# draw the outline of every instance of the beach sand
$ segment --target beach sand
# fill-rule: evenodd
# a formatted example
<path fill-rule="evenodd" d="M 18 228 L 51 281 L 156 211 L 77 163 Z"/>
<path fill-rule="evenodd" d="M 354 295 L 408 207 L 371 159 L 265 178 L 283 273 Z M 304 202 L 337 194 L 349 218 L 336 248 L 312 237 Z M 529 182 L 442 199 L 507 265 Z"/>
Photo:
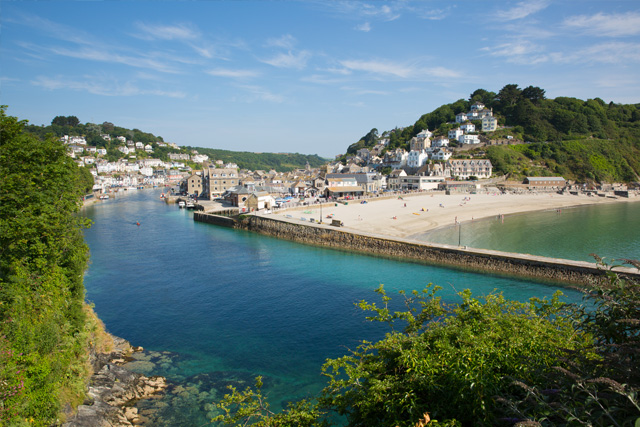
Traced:
<path fill-rule="evenodd" d="M 640 198 L 615 198 L 551 193 L 523 194 L 470 194 L 464 193 L 447 195 L 442 192 L 430 192 L 404 195 L 400 198 L 383 199 L 368 198 L 366 205 L 359 200 L 350 200 L 347 205 L 324 204 L 322 208 L 322 222 L 330 224 L 333 218 L 343 222 L 345 231 L 352 230 L 389 236 L 408 238 L 441 227 L 456 225 L 456 221 L 463 223 L 490 217 L 533 211 L 565 208 L 574 206 L 635 201 Z M 289 215 L 294 221 L 301 218 L 319 220 L 321 214 L 318 205 L 312 205 L 302 209 L 280 211 L 276 215 L 280 216 Z"/>

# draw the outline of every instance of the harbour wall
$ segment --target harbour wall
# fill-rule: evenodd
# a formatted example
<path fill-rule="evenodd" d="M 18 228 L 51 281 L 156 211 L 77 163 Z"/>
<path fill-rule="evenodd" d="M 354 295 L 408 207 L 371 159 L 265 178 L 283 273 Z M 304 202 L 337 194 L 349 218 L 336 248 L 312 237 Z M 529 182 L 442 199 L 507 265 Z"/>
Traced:
<path fill-rule="evenodd" d="M 241 216 L 236 219 L 203 213 L 194 213 L 194 220 L 201 222 L 229 227 L 246 229 L 265 235 L 307 244 L 420 262 L 435 265 L 441 265 L 499 274 L 506 274 L 543 280 L 563 282 L 583 286 L 588 286 L 609 281 L 605 270 L 593 263 L 560 259 L 524 254 L 512 253 L 447 245 L 423 243 L 405 239 L 344 230 L 338 227 L 323 224 L 294 222 L 274 217 L 266 217 L 250 215 Z M 614 271 L 621 275 L 640 279 L 639 270 L 628 268 L 615 268 Z"/>

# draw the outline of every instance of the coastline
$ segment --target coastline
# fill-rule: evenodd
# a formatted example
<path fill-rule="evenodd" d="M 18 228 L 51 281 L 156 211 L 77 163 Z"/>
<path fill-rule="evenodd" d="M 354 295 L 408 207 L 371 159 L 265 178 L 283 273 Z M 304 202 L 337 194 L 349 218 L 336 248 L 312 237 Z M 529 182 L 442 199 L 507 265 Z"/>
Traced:
<path fill-rule="evenodd" d="M 640 197 L 624 198 L 616 198 L 550 193 L 504 194 L 499 193 L 485 194 L 458 193 L 447 195 L 442 192 L 405 194 L 398 198 L 388 199 L 368 198 L 360 200 L 351 200 L 346 204 L 326 203 L 321 206 L 311 205 L 304 209 L 284 210 L 271 214 L 286 220 L 291 218 L 317 221 L 322 217 L 322 223 L 331 223 L 332 219 L 339 220 L 344 223 L 343 230 L 370 233 L 409 239 L 437 229 L 456 225 L 456 221 L 462 223 L 499 216 L 558 209 L 565 209 L 589 205 L 617 203 L 631 203 L 640 201 Z"/>

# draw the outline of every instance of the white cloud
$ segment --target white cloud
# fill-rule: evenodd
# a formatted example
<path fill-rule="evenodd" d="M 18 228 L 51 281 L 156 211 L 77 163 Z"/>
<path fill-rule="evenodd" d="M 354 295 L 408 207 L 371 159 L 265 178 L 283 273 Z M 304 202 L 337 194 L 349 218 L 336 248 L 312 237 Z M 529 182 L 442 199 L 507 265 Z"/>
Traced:
<path fill-rule="evenodd" d="M 27 14 L 20 14 L 20 20 L 14 22 L 30 27 L 47 34 L 56 39 L 79 44 L 95 44 L 95 39 L 88 33 L 84 32 L 80 29 L 60 24 L 38 16 Z"/>
<path fill-rule="evenodd" d="M 612 43 L 603 43 L 587 47 L 576 52 L 568 56 L 562 58 L 563 62 L 599 63 L 614 64 L 621 64 L 636 63 L 640 62 L 640 43 L 610 42 Z"/>
<path fill-rule="evenodd" d="M 392 21 L 398 19 L 401 15 L 400 11 L 405 7 L 404 2 L 396 2 L 388 4 L 378 5 L 361 1 L 342 1 L 333 0 L 329 1 L 321 1 L 317 3 L 324 5 L 325 7 L 350 18 L 356 18 L 375 19 L 381 21 Z"/>
<path fill-rule="evenodd" d="M 281 53 L 271 58 L 260 60 L 263 62 L 278 68 L 286 68 L 301 69 L 305 68 L 308 60 L 312 56 L 309 52 L 304 50 L 296 53 L 290 51 L 286 53 Z"/>
<path fill-rule="evenodd" d="M 374 61 L 348 60 L 339 62 L 347 69 L 354 71 L 363 71 L 375 74 L 391 75 L 402 78 L 409 78 L 413 73 L 415 71 L 408 67 L 396 64 L 386 62 Z"/>
<path fill-rule="evenodd" d="M 419 7 L 413 6 L 412 8 L 411 6 L 407 7 L 407 13 L 417 17 L 421 19 L 431 20 L 433 21 L 442 20 L 449 16 L 452 12 L 457 6 L 455 5 L 450 5 L 444 8 L 438 9 L 426 8 L 425 9 L 421 3 Z"/>
<path fill-rule="evenodd" d="M 192 40 L 200 38 L 199 32 L 195 26 L 186 23 L 175 25 L 155 25 L 139 22 L 135 25 L 142 32 L 136 36 L 142 39 L 149 40 Z"/>
<path fill-rule="evenodd" d="M 162 72 L 171 73 L 177 73 L 180 71 L 172 66 L 165 60 L 158 60 L 151 57 L 123 55 L 116 53 L 112 53 L 100 48 L 87 48 L 78 49 L 51 48 L 50 52 L 55 54 L 84 60 L 125 64 L 133 67 L 142 68 L 147 68 Z M 179 62 L 186 62 L 175 56 L 172 61 Z"/>
<path fill-rule="evenodd" d="M 245 70 L 216 68 L 211 70 L 207 71 L 207 74 L 218 77 L 241 78 L 249 78 L 256 77 L 260 74 L 258 72 L 250 70 Z"/>
<path fill-rule="evenodd" d="M 54 78 L 45 76 L 40 76 L 31 82 L 33 85 L 42 87 L 49 90 L 54 90 L 67 89 L 77 91 L 86 92 L 97 95 L 108 96 L 133 96 L 150 95 L 174 98 L 185 98 L 187 95 L 179 91 L 167 91 L 155 89 L 142 89 L 130 82 L 121 83 L 117 81 L 102 78 L 94 76 L 84 76 L 83 79 L 71 79 L 59 76 Z"/>
<path fill-rule="evenodd" d="M 296 43 L 296 39 L 291 35 L 287 34 L 282 36 L 278 38 L 271 38 L 266 41 L 266 47 L 276 47 L 291 50 L 289 49 L 293 49 Z"/>
<path fill-rule="evenodd" d="M 462 76 L 462 73 L 443 67 L 421 67 L 378 61 L 345 60 L 340 63 L 349 71 L 361 71 L 374 74 L 389 75 L 405 79 L 412 78 L 419 78 L 425 76 L 431 78 L 458 78 Z"/>
<path fill-rule="evenodd" d="M 372 28 L 369 22 L 365 22 L 365 23 L 358 25 L 355 28 L 356 30 L 364 32 L 368 32 L 371 31 Z"/>
<path fill-rule="evenodd" d="M 462 77 L 462 73 L 443 67 L 433 67 L 429 68 L 421 69 L 424 73 L 428 75 L 433 77 L 446 78 L 457 78 Z"/>
<path fill-rule="evenodd" d="M 284 97 L 280 95 L 271 92 L 259 86 L 244 85 L 239 87 L 247 91 L 252 95 L 250 99 L 245 99 L 246 102 L 252 102 L 256 100 L 260 100 L 275 103 L 280 103 L 284 102 Z"/>
<path fill-rule="evenodd" d="M 569 28 L 581 30 L 586 33 L 602 36 L 616 37 L 625 36 L 631 36 L 640 34 L 640 13 L 636 12 L 626 12 L 628 13 L 608 14 L 599 13 L 591 16 L 583 15 L 575 16 L 565 19 L 564 24 Z"/>
<path fill-rule="evenodd" d="M 542 46 L 526 41 L 516 41 L 505 43 L 492 47 L 485 47 L 480 50 L 487 52 L 492 56 L 505 58 L 509 62 L 520 64 L 536 64 L 549 61 L 549 56 L 545 52 Z"/>
<path fill-rule="evenodd" d="M 506 10 L 499 10 L 495 12 L 494 17 L 502 21 L 510 21 L 524 18 L 545 9 L 548 5 L 548 0 L 533 0 L 531 1 L 524 1 L 517 4 L 516 6 Z"/>
<path fill-rule="evenodd" d="M 543 63 L 572 64 L 615 64 L 622 65 L 640 62 L 640 43 L 634 43 L 614 42 L 597 44 L 582 48 L 574 48 L 569 51 L 560 51 L 546 52 L 542 46 L 526 41 L 518 41 L 510 43 L 505 43 L 491 48 L 487 47 L 482 49 L 492 56 L 506 58 L 507 62 L 525 65 L 530 65 Z"/>
<path fill-rule="evenodd" d="M 344 78 L 332 78 L 324 75 L 315 74 L 300 78 L 300 80 L 304 82 L 312 83 L 317 84 L 331 85 L 338 84 L 344 82 Z"/>

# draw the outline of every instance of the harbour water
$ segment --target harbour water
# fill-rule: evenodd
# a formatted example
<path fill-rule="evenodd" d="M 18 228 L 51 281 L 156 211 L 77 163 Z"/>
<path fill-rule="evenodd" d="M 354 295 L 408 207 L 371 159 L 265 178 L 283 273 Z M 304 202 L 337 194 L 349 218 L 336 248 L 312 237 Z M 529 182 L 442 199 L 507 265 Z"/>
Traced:
<path fill-rule="evenodd" d="M 497 290 L 510 299 L 551 296 L 559 286 L 513 278 L 424 265 L 302 245 L 250 233 L 193 222 L 191 212 L 162 202 L 159 197 L 161 191 L 146 190 L 131 192 L 84 209 L 84 214 L 95 222 L 85 234 L 91 253 L 91 263 L 85 278 L 87 297 L 110 332 L 146 349 L 129 367 L 144 374 L 167 376 L 171 386 L 164 399 L 139 402 L 139 410 L 151 420 L 149 426 L 205 426 L 215 414 L 212 402 L 221 398 L 229 383 L 244 389 L 258 375 L 264 376 L 265 390 L 275 410 L 293 399 L 311 396 L 322 388 L 324 381 L 319 369 L 326 358 L 340 356 L 357 346 L 360 340 L 381 338 L 386 331 L 384 326 L 367 322 L 364 314 L 353 305 L 360 300 L 378 301 L 373 290 L 382 283 L 392 297 L 400 290 L 423 289 L 429 282 L 442 286 L 444 300 L 456 300 L 456 292 L 468 288 L 477 296 Z M 563 289 L 567 301 L 580 301 L 579 292 Z"/>

